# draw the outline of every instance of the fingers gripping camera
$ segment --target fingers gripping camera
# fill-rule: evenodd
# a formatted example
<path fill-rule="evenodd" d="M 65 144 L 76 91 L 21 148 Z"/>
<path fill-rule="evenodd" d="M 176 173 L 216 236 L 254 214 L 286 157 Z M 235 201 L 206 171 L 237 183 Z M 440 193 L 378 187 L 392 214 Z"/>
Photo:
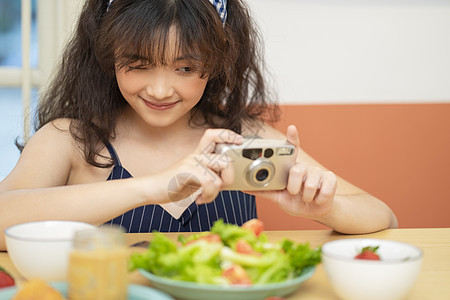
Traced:
<path fill-rule="evenodd" d="M 239 145 L 229 144 L 218 144 L 215 150 L 216 154 L 227 155 L 230 161 L 230 165 L 225 172 L 231 172 L 232 179 L 232 183 L 222 188 L 225 190 L 281 190 L 286 188 L 289 171 L 291 167 L 295 162 L 295 147 L 284 140 L 246 139 L 243 144 Z"/>

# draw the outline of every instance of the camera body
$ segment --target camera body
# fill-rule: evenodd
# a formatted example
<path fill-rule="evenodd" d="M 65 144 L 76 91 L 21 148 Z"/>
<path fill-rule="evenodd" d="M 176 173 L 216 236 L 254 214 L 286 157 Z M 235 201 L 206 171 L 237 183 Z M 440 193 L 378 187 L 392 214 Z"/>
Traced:
<path fill-rule="evenodd" d="M 224 171 L 229 173 L 232 168 L 233 176 L 233 183 L 224 187 L 224 190 L 241 190 L 245 191 L 258 190 L 281 190 L 286 187 L 288 178 L 289 170 L 295 162 L 295 147 L 284 140 L 254 139 L 245 139 L 241 145 L 229 144 L 220 144 L 216 145 L 215 153 L 228 156 L 230 160 L 230 168 Z"/>

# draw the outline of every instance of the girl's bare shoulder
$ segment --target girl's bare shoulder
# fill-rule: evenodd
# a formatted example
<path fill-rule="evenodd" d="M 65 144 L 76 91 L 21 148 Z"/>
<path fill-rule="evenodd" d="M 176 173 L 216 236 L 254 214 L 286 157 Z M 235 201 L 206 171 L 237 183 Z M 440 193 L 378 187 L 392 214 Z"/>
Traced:
<path fill-rule="evenodd" d="M 77 121 L 72 119 L 66 118 L 61 118 L 52 121 L 42 126 L 40 130 L 38 130 L 38 132 L 43 131 L 51 132 L 55 130 L 59 131 L 60 132 L 67 132 L 72 122 L 77 122 Z"/>
<path fill-rule="evenodd" d="M 75 144 L 75 142 L 69 130 L 72 123 L 77 121 L 69 119 L 57 119 L 50 122 L 41 127 L 31 138 L 24 149 L 25 152 L 29 148 L 40 147 L 46 148 L 49 152 L 53 149 L 60 151 L 61 149 L 66 151 L 72 149 Z"/>
<path fill-rule="evenodd" d="M 286 139 L 285 135 L 270 125 L 259 120 L 256 120 L 249 124 L 244 124 L 242 128 L 242 132 L 241 134 L 245 137 L 255 137 L 267 139 Z"/>
<path fill-rule="evenodd" d="M 10 184 L 11 189 L 64 185 L 69 178 L 72 166 L 77 156 L 76 144 L 70 134 L 69 128 L 72 121 L 68 119 L 58 119 L 43 126 L 36 132 L 26 144 L 15 167 L 6 179 Z"/>

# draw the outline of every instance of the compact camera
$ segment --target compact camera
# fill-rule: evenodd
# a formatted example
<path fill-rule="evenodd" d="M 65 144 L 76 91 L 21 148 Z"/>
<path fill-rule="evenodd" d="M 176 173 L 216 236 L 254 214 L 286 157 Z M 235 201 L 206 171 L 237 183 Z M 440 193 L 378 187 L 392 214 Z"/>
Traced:
<path fill-rule="evenodd" d="M 245 191 L 258 190 L 281 190 L 286 188 L 289 171 L 291 167 L 295 162 L 295 147 L 284 140 L 252 139 L 245 139 L 241 145 L 229 144 L 219 144 L 216 146 L 215 153 L 228 156 L 230 160 L 230 167 L 222 172 L 233 172 L 233 183 L 224 187 L 224 190 L 241 190 Z"/>

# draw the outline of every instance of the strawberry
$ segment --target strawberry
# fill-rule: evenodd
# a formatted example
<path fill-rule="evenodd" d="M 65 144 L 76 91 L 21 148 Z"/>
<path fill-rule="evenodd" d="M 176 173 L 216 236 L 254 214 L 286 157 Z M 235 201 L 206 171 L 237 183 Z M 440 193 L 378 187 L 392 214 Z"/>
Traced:
<path fill-rule="evenodd" d="M 256 251 L 254 251 L 252 247 L 247 241 L 243 239 L 239 239 L 236 243 L 235 247 L 235 251 L 238 253 L 251 255 L 260 256 L 261 254 L 260 252 Z"/>
<path fill-rule="evenodd" d="M 3 288 L 16 285 L 14 280 L 4 269 L 0 267 L 0 289 Z"/>
<path fill-rule="evenodd" d="M 380 260 L 380 258 L 378 254 L 375 252 L 377 251 L 379 247 L 378 246 L 374 247 L 370 246 L 367 246 L 362 249 L 360 253 L 355 256 L 355 259 L 375 260 Z"/>
<path fill-rule="evenodd" d="M 209 234 L 203 235 L 198 238 L 194 240 L 192 240 L 186 243 L 186 245 L 190 245 L 195 243 L 201 240 L 205 241 L 209 243 L 222 243 L 220 235 L 211 233 L 212 234 Z"/>
<path fill-rule="evenodd" d="M 251 254 L 254 252 L 251 246 L 246 240 L 240 239 L 236 242 L 236 244 L 235 248 L 236 252 L 244 254 Z"/>
<path fill-rule="evenodd" d="M 256 235 L 254 236 L 259 236 L 260 233 L 264 230 L 264 226 L 262 221 L 257 219 L 252 219 L 242 224 L 242 228 L 243 228 L 250 231 Z"/>
<path fill-rule="evenodd" d="M 244 268 L 237 264 L 235 264 L 224 270 L 222 276 L 226 278 L 229 282 L 230 284 L 245 285 L 250 285 L 252 284 L 251 280 L 249 276 Z"/>

